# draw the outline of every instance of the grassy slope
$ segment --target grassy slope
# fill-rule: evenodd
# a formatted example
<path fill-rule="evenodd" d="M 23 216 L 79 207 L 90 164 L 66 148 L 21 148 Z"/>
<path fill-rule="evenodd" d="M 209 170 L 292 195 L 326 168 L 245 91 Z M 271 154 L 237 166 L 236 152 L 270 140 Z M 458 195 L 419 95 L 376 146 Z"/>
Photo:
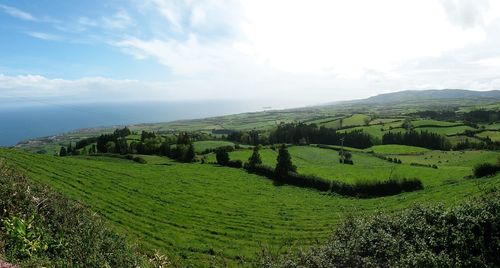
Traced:
<path fill-rule="evenodd" d="M 297 170 L 299 173 L 316 175 L 328 179 L 332 179 L 347 182 L 354 182 L 358 180 L 385 180 L 391 175 L 401 177 L 415 177 L 420 178 L 423 182 L 425 187 L 431 187 L 438 186 L 445 181 L 452 179 L 464 180 L 463 177 L 470 175 L 471 171 L 473 165 L 486 161 L 495 162 L 497 158 L 500 154 L 495 152 L 473 151 L 461 153 L 462 152 L 439 152 L 429 151 L 419 148 L 419 152 L 428 152 L 420 155 L 406 155 L 411 147 L 414 152 L 416 147 L 396 146 L 402 155 L 395 155 L 391 152 L 391 157 L 396 157 L 402 160 L 404 164 L 395 164 L 376 157 L 371 154 L 362 152 L 352 152 L 354 165 L 345 165 L 338 162 L 338 152 L 334 150 L 317 148 L 309 146 L 295 146 L 289 148 L 293 163 L 297 166 Z M 259 152 L 265 165 L 275 166 L 276 162 L 277 152 L 270 149 L 264 149 Z M 240 150 L 230 153 L 230 159 L 246 161 L 251 154 L 251 150 Z M 425 167 L 411 166 L 412 162 L 427 164 L 435 164 L 440 167 L 438 170 Z M 440 156 L 432 158 L 430 156 L 436 154 Z M 215 161 L 213 155 L 210 161 Z M 445 160 L 451 160 L 447 164 Z"/>
<path fill-rule="evenodd" d="M 227 146 L 234 146 L 234 144 L 233 142 L 223 141 L 195 141 L 197 142 L 193 142 L 193 143 L 196 153 L 200 153 L 207 149 L 213 149 L 218 147 Z"/>
<path fill-rule="evenodd" d="M 402 145 L 375 145 L 365 150 L 368 152 L 373 152 L 379 154 L 417 154 L 430 151 L 429 149 L 419 147 Z"/>
<path fill-rule="evenodd" d="M 138 242 L 148 249 L 159 249 L 175 258 L 188 258 L 182 263 L 198 266 L 207 265 L 213 258 L 212 253 L 219 254 L 234 265 L 240 258 L 249 259 L 259 250 L 261 243 L 277 246 L 293 241 L 297 247 L 310 245 L 315 239 L 325 239 L 339 220 L 347 213 L 370 213 L 376 210 L 392 211 L 401 209 L 415 203 L 430 203 L 440 201 L 450 204 L 461 201 L 464 197 L 477 194 L 482 189 L 500 184 L 498 177 L 478 180 L 460 180 L 453 182 L 437 179 L 430 187 L 427 179 L 425 190 L 396 196 L 373 199 L 354 199 L 322 194 L 315 191 L 288 186 L 276 187 L 269 180 L 234 169 L 209 165 L 176 163 L 164 158 L 146 156 L 149 164 L 143 165 L 120 159 L 80 157 L 63 158 L 25 153 L 13 150 L 0 149 L 0 156 L 28 174 L 31 179 L 50 185 L 55 189 L 70 197 L 85 202 L 109 220 L 110 224 L 133 241 Z M 329 150 L 325 150 L 314 161 L 322 159 Z M 295 149 L 291 148 L 292 155 L 296 154 Z M 308 149 L 301 153 L 308 154 Z"/>
<path fill-rule="evenodd" d="M 490 137 L 489 138 L 493 141 L 500 141 L 500 131 L 484 131 L 475 135 L 482 138 Z"/>
<path fill-rule="evenodd" d="M 451 122 L 443 121 L 428 119 L 424 119 L 420 120 L 415 120 L 411 122 L 414 127 L 429 126 L 436 126 L 447 127 L 454 126 L 463 125 L 463 123 L 457 122 Z"/>

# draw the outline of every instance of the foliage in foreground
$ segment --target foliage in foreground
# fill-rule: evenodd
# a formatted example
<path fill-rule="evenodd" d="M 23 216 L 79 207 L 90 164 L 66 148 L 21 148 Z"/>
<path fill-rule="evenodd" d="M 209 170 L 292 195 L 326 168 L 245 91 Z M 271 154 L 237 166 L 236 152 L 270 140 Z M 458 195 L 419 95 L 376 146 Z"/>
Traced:
<path fill-rule="evenodd" d="M 54 267 L 65 266 L 100 267 L 135 267 L 142 261 L 126 243 L 122 238 L 109 229 L 99 217 L 80 204 L 62 197 L 41 186 L 28 181 L 25 177 L 8 167 L 0 160 L 0 220 L 3 224 L 0 228 L 0 256 L 4 256 L 7 261 L 25 266 L 37 266 Z"/>
<path fill-rule="evenodd" d="M 451 209 L 447 209 L 442 206 L 422 207 L 418 206 L 393 215 L 379 214 L 365 218 L 359 218 L 349 217 L 340 225 L 325 244 L 318 244 L 310 249 L 293 254 L 282 255 L 273 253 L 266 249 L 262 251 L 257 266 L 262 267 L 498 267 L 500 263 L 500 199 L 500 192 L 496 190 L 481 197 L 467 202 Z"/>

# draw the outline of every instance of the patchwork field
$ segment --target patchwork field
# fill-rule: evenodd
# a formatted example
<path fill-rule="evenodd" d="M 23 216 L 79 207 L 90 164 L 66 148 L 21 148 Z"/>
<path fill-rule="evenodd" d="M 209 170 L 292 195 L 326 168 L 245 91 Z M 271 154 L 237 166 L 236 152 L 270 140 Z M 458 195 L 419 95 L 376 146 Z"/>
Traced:
<path fill-rule="evenodd" d="M 223 141 L 195 141 L 197 142 L 193 142 L 193 145 L 196 153 L 200 153 L 208 149 L 214 149 L 218 147 L 229 146 L 234 146 L 234 144 L 233 142 Z"/>
<path fill-rule="evenodd" d="M 500 131 L 484 131 L 477 134 L 475 135 L 482 138 L 486 138 L 487 137 L 491 139 L 493 141 L 500 141 Z"/>
<path fill-rule="evenodd" d="M 373 147 L 366 150 L 403 160 L 401 165 L 380 158 L 370 153 L 359 151 L 352 151 L 353 165 L 339 164 L 338 150 L 324 149 L 311 146 L 293 146 L 288 148 L 293 162 L 297 167 L 298 173 L 314 175 L 328 179 L 352 183 L 361 180 L 385 180 L 391 177 L 408 178 L 420 178 L 426 187 L 438 186 L 448 180 L 465 180 L 464 177 L 471 175 L 472 166 L 478 163 L 487 162 L 495 163 L 500 154 L 496 152 L 482 151 L 451 152 L 431 151 L 423 148 L 398 145 L 385 145 Z M 260 150 L 263 163 L 270 166 L 276 166 L 277 151 L 268 148 Z M 236 160 L 247 161 L 251 154 L 252 150 L 238 150 L 230 153 L 230 158 Z M 437 165 L 439 169 L 410 165 L 416 163 Z M 209 161 L 215 162 L 215 155 L 210 156 Z"/>
<path fill-rule="evenodd" d="M 437 170 L 428 168 L 393 164 L 366 153 L 355 152 L 353 158 L 355 165 L 339 165 L 336 151 L 311 147 L 291 147 L 290 152 L 300 172 L 336 176 L 351 180 L 369 175 L 386 177 L 392 168 L 406 172 L 418 171 L 425 185 L 424 190 L 389 197 L 370 199 L 346 198 L 290 186 L 274 186 L 270 180 L 236 169 L 207 164 L 182 164 L 158 156 L 143 156 L 149 163 L 141 164 L 117 158 L 81 156 L 77 157 L 57 157 L 33 154 L 7 149 L 0 149 L 0 156 L 25 173 L 33 180 L 46 184 L 69 197 L 84 202 L 107 219 L 110 225 L 146 250 L 158 249 L 184 265 L 207 266 L 212 264 L 247 265 L 263 245 L 279 246 L 290 243 L 296 247 L 305 247 L 326 238 L 339 220 L 347 214 L 367 214 L 377 210 L 392 211 L 416 204 L 441 202 L 453 204 L 490 187 L 500 186 L 499 176 L 474 180 L 461 178 L 470 172 L 469 166 L 482 161 L 496 161 L 497 154 L 490 152 L 452 152 L 460 155 L 451 155 L 441 152 L 426 152 L 422 155 L 400 156 L 403 161 L 432 161 L 449 157 L 447 164 Z M 270 165 L 277 155 L 270 148 L 261 151 L 264 162 Z M 232 158 L 247 159 L 251 150 L 242 150 L 231 153 Z M 400 148 L 403 152 L 411 148 Z M 385 148 L 373 148 L 380 151 Z"/>

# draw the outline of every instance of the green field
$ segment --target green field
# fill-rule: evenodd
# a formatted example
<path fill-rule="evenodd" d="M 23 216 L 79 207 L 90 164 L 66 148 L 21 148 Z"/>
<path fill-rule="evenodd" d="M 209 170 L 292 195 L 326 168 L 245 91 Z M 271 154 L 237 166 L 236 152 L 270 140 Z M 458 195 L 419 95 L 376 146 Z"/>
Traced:
<path fill-rule="evenodd" d="M 289 243 L 297 247 L 303 247 L 313 244 L 316 239 L 325 240 L 338 221 L 348 214 L 366 214 L 377 210 L 394 211 L 416 204 L 443 202 L 450 205 L 478 193 L 481 189 L 500 185 L 499 176 L 478 180 L 461 179 L 462 174 L 469 174 L 471 165 L 478 162 L 496 160 L 497 153 L 485 152 L 469 152 L 452 156 L 456 158 L 443 173 L 429 168 L 396 165 L 363 153 L 354 153 L 355 165 L 339 165 L 335 150 L 308 147 L 293 147 L 289 150 L 300 171 L 307 173 L 316 170 L 328 174 L 342 172 L 342 176 L 353 173 L 349 180 L 355 179 L 356 174 L 386 174 L 393 166 L 407 173 L 413 168 L 423 178 L 425 190 L 388 197 L 372 199 L 346 198 L 290 186 L 274 186 L 270 180 L 236 169 L 207 164 L 181 164 L 162 157 L 144 156 L 149 164 L 141 164 L 116 158 L 100 157 L 57 157 L 26 153 L 14 150 L 0 149 L 0 156 L 27 174 L 31 179 L 48 185 L 71 198 L 84 202 L 107 219 L 110 225 L 146 250 L 158 249 L 183 265 L 208 266 L 215 260 L 223 260 L 230 265 L 247 264 L 265 243 L 276 247 Z M 265 162 L 270 163 L 277 156 L 273 150 L 266 149 L 261 151 Z M 242 150 L 231 153 L 231 157 L 247 158 L 251 150 Z M 432 157 L 448 155 L 442 152 L 430 152 L 424 157 Z M 411 157 L 424 161 L 420 156 L 400 156 Z M 464 165 L 460 170 L 455 170 L 457 164 Z"/>
<path fill-rule="evenodd" d="M 452 135 L 464 133 L 464 131 L 469 130 L 473 131 L 475 129 L 471 127 L 467 126 L 457 126 L 453 127 L 426 127 L 416 128 L 417 131 L 426 131 L 435 133 L 447 136 L 448 135 Z"/>
<path fill-rule="evenodd" d="M 234 146 L 234 144 L 233 142 L 223 141 L 195 141 L 197 142 L 193 142 L 193 143 L 196 153 L 200 153 L 208 149 L 214 149 L 218 147 L 227 146 Z"/>
<path fill-rule="evenodd" d="M 430 126 L 438 126 L 445 127 L 458 126 L 463 125 L 463 123 L 457 122 L 452 122 L 442 121 L 427 119 L 423 119 L 421 120 L 417 120 L 411 121 L 413 127 Z"/>
<path fill-rule="evenodd" d="M 500 131 L 485 131 L 478 133 L 475 135 L 481 138 L 484 138 L 489 137 L 492 141 L 496 142 L 494 141 L 500 142 Z"/>
<path fill-rule="evenodd" d="M 375 150 L 402 160 L 404 164 L 396 164 L 379 158 L 369 153 L 358 151 L 352 151 L 354 165 L 345 165 L 339 163 L 338 151 L 329 149 L 323 149 L 310 146 L 294 146 L 289 148 L 293 163 L 297 166 L 297 172 L 304 174 L 315 175 L 323 178 L 351 183 L 358 181 L 371 180 L 386 180 L 390 176 L 395 177 L 418 178 L 422 180 L 425 187 L 439 186 L 444 181 L 452 179 L 461 181 L 465 177 L 471 175 L 472 165 L 486 161 L 495 162 L 500 153 L 483 151 L 469 151 L 459 154 L 455 152 L 442 152 L 438 151 L 439 157 L 429 158 L 434 152 L 423 148 L 397 145 L 374 146 Z M 264 164 L 271 166 L 276 165 L 277 152 L 271 149 L 261 149 L 260 153 Z M 239 150 L 230 153 L 230 158 L 236 160 L 247 161 L 251 154 L 252 150 Z M 425 164 L 438 165 L 439 169 L 434 169 L 409 165 L 413 162 Z M 449 159 L 454 160 L 446 164 L 441 163 Z M 216 162 L 213 154 L 209 161 Z"/>
<path fill-rule="evenodd" d="M 481 142 L 481 140 L 475 137 L 470 137 L 463 135 L 460 135 L 456 136 L 451 136 L 447 137 L 447 141 L 448 140 L 452 143 L 450 144 L 456 145 L 456 144 L 465 142 L 467 140 L 472 143 L 477 143 Z"/>
<path fill-rule="evenodd" d="M 378 154 L 419 154 L 430 151 L 429 149 L 419 147 L 402 145 L 377 145 L 364 150 L 370 152 L 372 152 Z"/>
<path fill-rule="evenodd" d="M 358 126 L 365 125 L 365 120 L 370 120 L 370 116 L 362 114 L 354 114 L 350 116 L 349 117 L 328 122 L 319 124 L 322 126 L 332 128 L 336 128 L 354 126 Z"/>
<path fill-rule="evenodd" d="M 378 125 L 362 126 L 350 128 L 341 131 L 346 133 L 358 130 L 361 130 L 366 133 L 376 138 L 381 139 L 385 133 L 390 132 L 395 133 L 404 131 L 404 130 L 401 126 L 401 122 L 392 122 L 394 123 L 390 123 L 382 125 Z"/>
<path fill-rule="evenodd" d="M 379 119 L 375 119 L 371 121 L 370 120 L 370 125 L 381 124 L 385 124 L 390 123 L 401 122 L 402 124 L 402 119 L 398 118 L 377 118 Z"/>

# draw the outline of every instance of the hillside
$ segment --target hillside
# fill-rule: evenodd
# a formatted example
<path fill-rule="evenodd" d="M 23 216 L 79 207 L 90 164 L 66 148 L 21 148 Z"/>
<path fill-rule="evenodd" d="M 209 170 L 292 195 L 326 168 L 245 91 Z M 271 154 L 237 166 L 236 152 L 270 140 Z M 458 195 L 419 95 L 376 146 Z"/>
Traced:
<path fill-rule="evenodd" d="M 126 236 L 131 243 L 139 243 L 144 250 L 150 251 L 159 250 L 176 263 L 195 266 L 249 265 L 264 244 L 275 248 L 291 244 L 294 248 L 312 246 L 316 240 L 324 241 L 335 226 L 347 215 L 368 215 L 380 210 L 388 212 L 408 207 L 414 204 L 431 204 L 439 202 L 449 205 L 461 202 L 464 198 L 477 195 L 485 189 L 499 186 L 499 176 L 478 180 L 464 179 L 460 177 L 471 173 L 470 168 L 460 166 L 465 162 L 472 163 L 494 158 L 480 153 L 465 156 L 460 160 L 436 171 L 425 167 L 412 167 L 406 163 L 404 168 L 425 171 L 420 174 L 424 178 L 425 190 L 374 199 L 347 198 L 291 186 L 276 186 L 268 179 L 236 169 L 200 163 L 187 164 L 156 156 L 144 156 L 148 164 L 140 164 L 118 158 L 92 156 L 58 157 L 26 153 L 15 150 L 0 149 L 0 156 L 26 174 L 34 181 L 48 185 L 64 195 L 87 204 L 105 218 L 113 229 Z M 299 159 L 311 155 L 310 151 L 297 148 L 292 158 Z M 323 165 L 324 171 L 331 164 L 314 161 L 317 166 Z M 423 161 L 430 155 L 413 155 Z M 391 164 L 378 168 L 390 172 Z M 362 155 L 355 155 L 354 159 L 364 162 Z M 335 151 L 311 148 L 326 153 Z"/>
<path fill-rule="evenodd" d="M 381 94 L 358 101 L 364 103 L 371 103 L 412 102 L 430 100 L 486 100 L 491 101 L 496 100 L 500 100 L 500 90 L 482 91 L 477 91 L 457 89 L 443 89 L 441 90 L 408 90 L 391 93 Z"/>
<path fill-rule="evenodd" d="M 500 187 L 499 161 L 500 103 L 497 99 L 446 99 L 451 96 L 468 96 L 466 91 L 440 92 L 444 99 L 402 101 L 397 103 L 345 103 L 296 109 L 250 113 L 175 122 L 133 125 L 128 127 L 87 129 L 22 143 L 11 149 L 0 148 L 0 159 L 26 175 L 31 182 L 45 185 L 62 196 L 84 204 L 104 219 L 106 225 L 132 245 L 138 245 L 129 253 L 141 259 L 145 256 L 167 256 L 167 263 L 182 267 L 266 266 L 258 261 L 264 261 L 272 267 L 277 260 L 297 259 L 297 253 L 290 257 L 287 253 L 314 250 L 318 242 L 329 244 L 332 231 L 342 232 L 347 219 L 369 219 L 383 213 L 389 222 L 399 221 L 391 216 L 403 210 L 415 212 L 414 205 L 434 206 L 441 203 L 445 208 L 461 204 L 465 199 L 483 195 Z M 24 261 L 16 251 L 4 246 L 8 262 Z M 378 263 L 405 262 L 399 254 L 386 259 L 377 259 Z M 361 225 L 356 225 L 363 241 L 370 238 Z M 419 232 L 414 239 L 422 242 Z M 434 92 L 424 92 L 421 98 Z M 324 257 L 319 263 L 330 260 Z M 451 248 L 447 254 L 455 254 Z"/>

